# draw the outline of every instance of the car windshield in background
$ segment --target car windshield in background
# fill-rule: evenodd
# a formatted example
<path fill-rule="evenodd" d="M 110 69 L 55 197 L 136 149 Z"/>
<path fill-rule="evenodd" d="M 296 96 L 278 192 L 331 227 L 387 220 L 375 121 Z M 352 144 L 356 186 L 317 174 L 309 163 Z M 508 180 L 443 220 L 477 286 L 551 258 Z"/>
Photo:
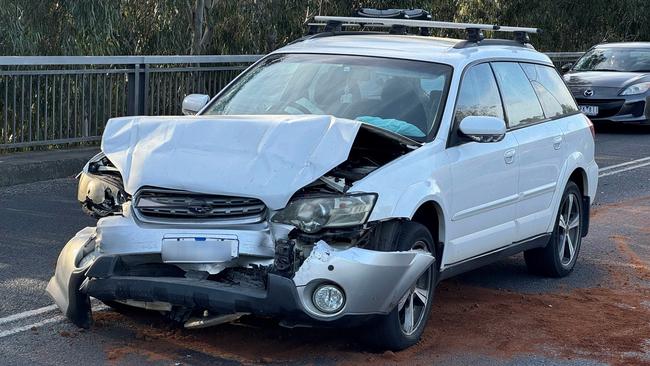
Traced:
<path fill-rule="evenodd" d="M 583 57 L 578 60 L 573 68 L 573 71 L 608 71 L 631 72 L 650 72 L 650 48 L 645 49 L 641 48 L 595 48 L 587 52 Z"/>
<path fill-rule="evenodd" d="M 341 118 L 354 119 L 386 129 L 417 140 L 422 141 L 437 124 L 441 114 L 441 102 L 446 94 L 452 70 L 451 66 L 425 62 L 357 56 L 310 54 L 286 54 L 271 56 L 243 75 L 232 85 L 208 108 L 204 114 L 214 115 L 304 114 L 331 115 Z"/>

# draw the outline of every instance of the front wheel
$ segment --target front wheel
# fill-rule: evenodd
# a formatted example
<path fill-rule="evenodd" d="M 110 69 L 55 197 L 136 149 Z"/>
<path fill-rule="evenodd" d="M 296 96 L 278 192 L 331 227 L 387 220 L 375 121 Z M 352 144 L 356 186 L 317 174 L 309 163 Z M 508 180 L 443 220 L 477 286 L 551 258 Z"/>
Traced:
<path fill-rule="evenodd" d="M 379 317 L 374 324 L 370 325 L 367 330 L 366 339 L 372 346 L 385 350 L 400 350 L 410 347 L 419 341 L 428 320 L 431 308 L 436 281 L 436 268 L 435 262 L 422 274 L 402 297 L 395 308 L 387 315 Z M 419 250 L 435 255 L 434 240 L 426 227 L 418 223 L 412 222 L 405 222 L 400 225 L 399 232 L 392 246 L 396 251 Z"/>
<path fill-rule="evenodd" d="M 581 244 L 583 227 L 583 215 L 585 211 L 583 205 L 582 195 L 578 187 L 573 181 L 568 182 L 563 195 L 555 222 L 555 227 L 549 242 L 546 247 L 529 250 L 524 252 L 524 257 L 529 271 L 535 274 L 539 274 L 554 277 L 563 277 L 571 273 L 576 263 Z"/>

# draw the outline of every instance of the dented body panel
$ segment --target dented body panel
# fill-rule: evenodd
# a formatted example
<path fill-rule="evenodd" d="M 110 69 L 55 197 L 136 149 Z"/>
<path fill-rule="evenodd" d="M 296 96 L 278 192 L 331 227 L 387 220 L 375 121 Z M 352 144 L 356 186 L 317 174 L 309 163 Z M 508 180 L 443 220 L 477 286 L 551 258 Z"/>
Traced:
<path fill-rule="evenodd" d="M 294 193 L 299 189 L 319 178 L 346 159 L 361 123 L 329 116 L 311 116 L 232 116 L 178 117 L 125 117 L 112 119 L 108 122 L 102 140 L 102 150 L 121 173 L 126 192 L 133 195 L 142 187 L 150 186 L 221 195 L 252 197 L 262 200 L 271 209 L 283 208 Z"/>

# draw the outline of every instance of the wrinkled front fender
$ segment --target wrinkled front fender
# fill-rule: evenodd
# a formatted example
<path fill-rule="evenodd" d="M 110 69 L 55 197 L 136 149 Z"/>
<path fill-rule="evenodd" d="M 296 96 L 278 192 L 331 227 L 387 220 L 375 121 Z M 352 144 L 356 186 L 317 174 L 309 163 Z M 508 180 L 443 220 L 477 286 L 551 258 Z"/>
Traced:
<path fill-rule="evenodd" d="M 85 328 L 89 328 L 92 322 L 90 301 L 87 295 L 79 291 L 79 289 L 85 279 L 85 273 L 92 262 L 87 262 L 81 267 L 78 266 L 82 258 L 94 250 L 94 246 L 95 228 L 87 227 L 80 231 L 65 245 L 58 258 L 55 273 L 47 285 L 46 292 L 54 301 L 64 314 L 67 317 L 76 325 Z"/>

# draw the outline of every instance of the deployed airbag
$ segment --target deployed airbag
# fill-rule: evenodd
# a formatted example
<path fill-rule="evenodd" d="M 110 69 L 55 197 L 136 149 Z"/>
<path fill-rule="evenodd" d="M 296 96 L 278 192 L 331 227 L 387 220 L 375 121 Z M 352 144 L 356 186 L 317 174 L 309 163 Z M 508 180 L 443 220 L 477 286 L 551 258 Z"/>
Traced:
<path fill-rule="evenodd" d="M 300 116 L 214 116 L 162 117 L 122 117 L 109 120 L 102 139 L 102 150 L 123 176 L 125 192 L 132 195 L 141 187 L 150 186 L 204 193 L 259 198 L 271 209 L 282 209 L 297 190 L 314 181 L 347 159 L 361 122 L 327 116 L 304 115 Z"/>

